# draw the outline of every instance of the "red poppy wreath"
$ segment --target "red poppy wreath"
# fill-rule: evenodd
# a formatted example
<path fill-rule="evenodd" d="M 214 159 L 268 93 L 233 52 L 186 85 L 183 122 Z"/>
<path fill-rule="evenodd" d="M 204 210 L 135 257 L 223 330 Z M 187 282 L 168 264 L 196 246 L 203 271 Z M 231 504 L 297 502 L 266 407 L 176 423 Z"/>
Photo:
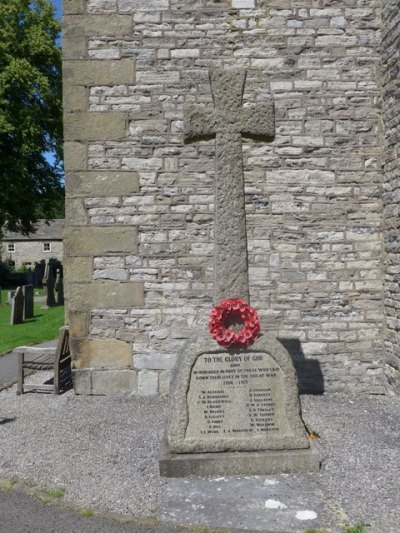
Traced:
<path fill-rule="evenodd" d="M 211 310 L 210 315 L 209 329 L 210 333 L 217 343 L 227 348 L 234 346 L 238 347 L 245 346 L 254 342 L 260 331 L 260 325 L 257 312 L 248 304 L 244 300 L 237 299 L 227 299 L 223 300 Z M 228 324 L 243 323 L 243 327 L 240 331 L 236 332 Z"/>

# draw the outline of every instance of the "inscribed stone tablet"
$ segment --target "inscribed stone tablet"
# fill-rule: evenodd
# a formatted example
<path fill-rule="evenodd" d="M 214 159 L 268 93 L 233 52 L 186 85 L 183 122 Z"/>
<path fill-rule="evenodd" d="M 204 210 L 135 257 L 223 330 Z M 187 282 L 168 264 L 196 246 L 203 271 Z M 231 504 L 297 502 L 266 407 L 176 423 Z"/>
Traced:
<path fill-rule="evenodd" d="M 186 433 L 187 438 L 210 440 L 234 435 L 240 438 L 272 433 L 284 436 L 292 433 L 285 415 L 285 401 L 284 378 L 282 370 L 270 355 L 252 352 L 236 354 L 206 354 L 199 356 L 192 370 L 189 390 L 187 395 L 189 418 Z"/>
<path fill-rule="evenodd" d="M 170 417 L 167 432 L 167 440 L 170 453 L 191 453 L 236 451 L 283 450 L 307 448 L 309 444 L 304 425 L 301 419 L 296 376 L 289 353 L 276 339 L 264 336 L 247 348 L 227 350 L 216 344 L 211 337 L 201 336 L 189 340 L 179 358 L 170 398 Z"/>

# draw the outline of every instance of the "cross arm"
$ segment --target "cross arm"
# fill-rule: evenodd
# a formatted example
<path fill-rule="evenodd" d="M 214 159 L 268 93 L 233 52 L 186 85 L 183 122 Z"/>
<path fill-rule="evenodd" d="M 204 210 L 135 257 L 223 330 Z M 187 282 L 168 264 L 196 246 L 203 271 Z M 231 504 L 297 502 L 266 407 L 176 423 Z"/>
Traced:
<path fill-rule="evenodd" d="M 210 109 L 211 108 L 202 107 L 191 105 L 184 108 L 184 141 L 189 142 L 200 139 L 214 136 L 216 132 L 216 127 L 215 112 L 214 108 Z"/>
<path fill-rule="evenodd" d="M 254 137 L 271 138 L 275 136 L 275 117 L 273 104 L 262 104 L 255 107 L 247 108 L 242 109 L 241 132 L 245 137 Z"/>

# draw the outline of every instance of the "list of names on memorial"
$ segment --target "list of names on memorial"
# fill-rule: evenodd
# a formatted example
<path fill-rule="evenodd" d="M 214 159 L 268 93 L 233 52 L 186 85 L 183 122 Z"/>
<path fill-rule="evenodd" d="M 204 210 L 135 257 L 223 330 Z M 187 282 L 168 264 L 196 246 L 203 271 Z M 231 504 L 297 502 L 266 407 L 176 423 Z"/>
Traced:
<path fill-rule="evenodd" d="M 189 415 L 186 438 L 199 438 L 203 440 L 218 438 L 250 438 L 254 436 L 275 436 L 286 434 L 289 429 L 285 414 L 285 396 L 283 372 L 271 356 L 265 353 L 243 353 L 241 354 L 204 354 L 198 357 L 192 369 L 189 389 L 187 396 Z"/>

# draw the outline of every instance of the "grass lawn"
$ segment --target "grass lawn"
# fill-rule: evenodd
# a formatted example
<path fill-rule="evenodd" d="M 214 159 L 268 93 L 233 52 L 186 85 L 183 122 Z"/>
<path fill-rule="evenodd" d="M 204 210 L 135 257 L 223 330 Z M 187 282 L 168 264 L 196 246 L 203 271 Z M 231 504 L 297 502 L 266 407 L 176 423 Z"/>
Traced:
<path fill-rule="evenodd" d="M 41 309 L 42 303 L 35 303 L 34 308 L 34 318 L 29 319 L 20 324 L 10 326 L 11 306 L 7 304 L 7 291 L 2 289 L 1 294 L 0 315 L 0 356 L 10 351 L 14 348 L 21 345 L 31 345 L 36 344 L 57 338 L 59 328 L 64 325 L 64 306 L 56 306 L 47 310 Z M 35 297 L 38 291 L 35 288 Z"/>

